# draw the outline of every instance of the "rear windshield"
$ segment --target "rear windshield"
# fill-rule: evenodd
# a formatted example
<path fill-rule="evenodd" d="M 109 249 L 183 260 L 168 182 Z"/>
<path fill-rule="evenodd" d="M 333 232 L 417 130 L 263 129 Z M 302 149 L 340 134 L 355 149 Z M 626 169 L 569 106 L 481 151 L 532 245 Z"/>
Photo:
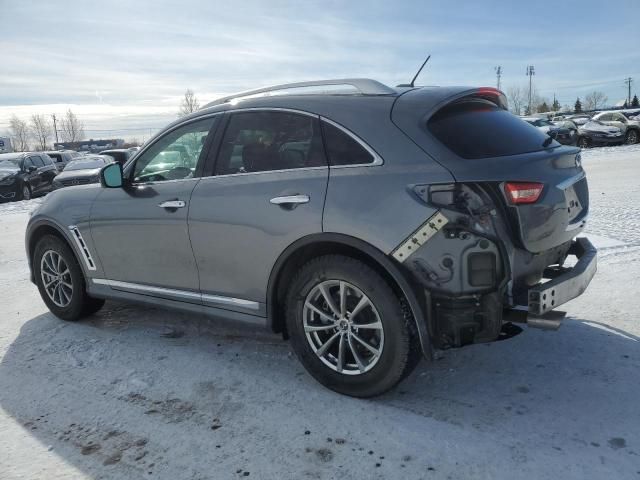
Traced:
<path fill-rule="evenodd" d="M 466 159 L 477 159 L 512 155 L 537 151 L 558 146 L 560 145 L 545 133 L 510 113 L 499 108 L 490 102 L 481 100 L 471 100 L 452 104 L 438 111 L 428 122 L 428 129 L 435 137 L 457 155 Z"/>

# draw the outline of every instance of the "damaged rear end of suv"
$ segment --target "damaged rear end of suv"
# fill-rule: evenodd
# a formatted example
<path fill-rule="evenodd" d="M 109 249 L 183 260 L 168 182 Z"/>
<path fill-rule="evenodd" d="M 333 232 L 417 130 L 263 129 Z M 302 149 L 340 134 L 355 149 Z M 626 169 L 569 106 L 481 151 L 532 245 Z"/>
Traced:
<path fill-rule="evenodd" d="M 467 89 L 424 89 L 408 91 L 399 97 L 392 111 L 393 122 L 433 160 L 451 172 L 454 181 L 446 184 L 420 183 L 411 187 L 415 200 L 436 211 L 426 222 L 408 236 L 391 254 L 407 269 L 426 294 L 430 336 L 435 348 L 449 348 L 497 340 L 504 324 L 510 321 L 525 322 L 534 327 L 556 329 L 565 313 L 553 309 L 582 294 L 596 272 L 596 250 L 586 238 L 574 239 L 585 227 L 589 205 L 587 179 L 581 164 L 579 149 L 562 145 L 509 113 L 504 95 L 493 88 Z"/>

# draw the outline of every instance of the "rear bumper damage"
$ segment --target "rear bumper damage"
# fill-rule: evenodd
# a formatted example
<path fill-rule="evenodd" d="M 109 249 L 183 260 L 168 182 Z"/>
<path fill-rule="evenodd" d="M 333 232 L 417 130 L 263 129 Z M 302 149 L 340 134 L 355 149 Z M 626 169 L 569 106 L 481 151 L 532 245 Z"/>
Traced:
<path fill-rule="evenodd" d="M 577 256 L 578 262 L 572 268 L 550 268 L 545 270 L 544 275 L 549 281 L 540 284 L 530 289 L 528 295 L 529 299 L 528 314 L 536 316 L 542 316 L 557 307 L 581 295 L 586 289 L 596 272 L 597 268 L 597 250 L 587 238 L 578 238 L 572 244 L 568 254 Z"/>
<path fill-rule="evenodd" d="M 568 254 L 577 258 L 577 262 L 572 268 L 556 267 L 546 268 L 542 277 L 546 280 L 528 290 L 528 306 L 518 306 L 504 312 L 504 320 L 525 323 L 534 328 L 550 329 L 554 330 L 559 328 L 566 312 L 555 310 L 556 308 L 581 295 L 586 289 L 597 271 L 597 250 L 587 238 L 578 238 L 573 241 Z"/>

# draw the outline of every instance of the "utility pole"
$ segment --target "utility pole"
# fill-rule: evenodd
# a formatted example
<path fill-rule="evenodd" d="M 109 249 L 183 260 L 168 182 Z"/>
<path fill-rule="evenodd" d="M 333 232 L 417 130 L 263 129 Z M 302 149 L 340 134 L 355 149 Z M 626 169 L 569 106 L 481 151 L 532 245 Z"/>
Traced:
<path fill-rule="evenodd" d="M 625 80 L 626 85 L 627 83 L 628 89 L 628 93 L 627 106 L 630 106 L 631 104 L 631 85 L 633 81 L 634 80 L 630 77 L 627 77 Z"/>
<path fill-rule="evenodd" d="M 532 97 L 532 78 L 535 74 L 534 66 L 533 65 L 529 65 L 528 67 L 527 65 L 526 75 L 529 76 L 529 87 L 528 108 L 528 115 L 531 115 L 532 111 L 531 107 Z"/>
<path fill-rule="evenodd" d="M 56 143 L 59 143 L 57 127 L 56 120 L 56 115 L 54 114 L 50 115 L 52 116 L 54 128 Z"/>
<path fill-rule="evenodd" d="M 496 71 L 497 81 L 497 89 L 500 90 L 500 89 L 502 70 L 501 66 L 496 66 L 498 67 L 494 67 L 495 73 Z"/>

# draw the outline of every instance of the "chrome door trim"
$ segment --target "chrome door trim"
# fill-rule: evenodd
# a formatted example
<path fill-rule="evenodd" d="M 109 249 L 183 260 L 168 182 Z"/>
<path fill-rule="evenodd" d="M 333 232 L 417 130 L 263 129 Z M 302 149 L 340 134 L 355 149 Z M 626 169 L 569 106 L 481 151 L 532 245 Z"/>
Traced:
<path fill-rule="evenodd" d="M 382 157 L 362 139 L 342 125 L 334 121 L 320 115 L 321 120 L 326 122 L 337 128 L 349 136 L 358 143 L 374 157 L 374 161 L 370 163 L 347 165 L 339 165 L 329 167 L 333 169 L 360 167 L 364 167 L 379 166 L 384 164 Z"/>
<path fill-rule="evenodd" d="M 82 255 L 82 257 L 88 269 L 89 270 L 94 271 L 96 270 L 96 266 L 89 249 L 85 242 L 79 229 L 76 225 L 70 225 L 68 227 L 74 240 Z"/>
<path fill-rule="evenodd" d="M 253 172 L 243 172 L 227 174 L 217 175 L 204 176 L 199 178 L 199 180 L 204 181 L 217 178 L 224 178 L 231 177 L 252 175 L 271 174 L 275 174 L 287 172 L 298 172 L 302 171 L 323 170 L 328 170 L 329 167 L 325 165 L 325 166 L 293 168 L 289 169 L 269 170 Z"/>
<path fill-rule="evenodd" d="M 92 278 L 94 284 L 107 286 L 117 289 L 127 289 L 152 294 L 158 294 L 188 299 L 199 300 L 203 302 L 216 305 L 233 306 L 254 310 L 259 310 L 260 304 L 256 302 L 244 299 L 206 294 L 202 294 L 198 292 L 160 287 L 129 282 L 120 281 L 101 278 Z"/>

